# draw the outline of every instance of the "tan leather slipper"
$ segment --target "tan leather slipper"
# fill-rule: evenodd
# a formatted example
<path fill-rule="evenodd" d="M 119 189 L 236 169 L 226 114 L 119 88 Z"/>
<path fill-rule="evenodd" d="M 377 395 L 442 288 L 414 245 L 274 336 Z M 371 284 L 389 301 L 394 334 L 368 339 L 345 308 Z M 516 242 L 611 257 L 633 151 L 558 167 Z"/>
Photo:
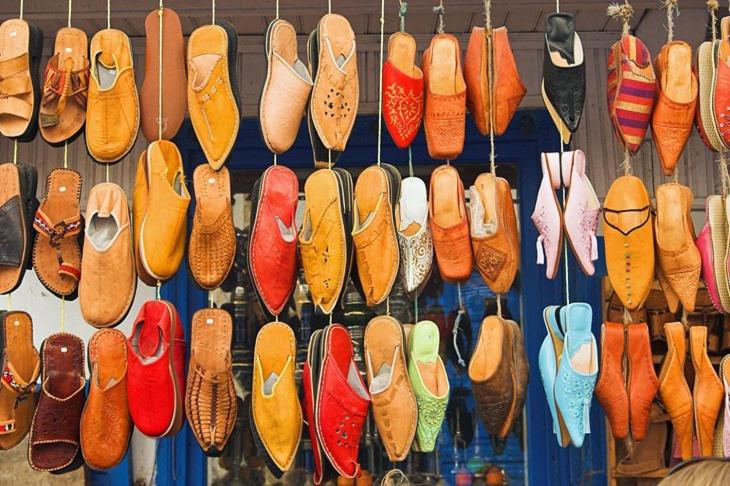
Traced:
<path fill-rule="evenodd" d="M 79 207 L 82 182 L 80 173 L 70 169 L 56 168 L 49 173 L 47 181 L 46 195 L 36 214 L 34 227 L 37 232 L 33 250 L 33 266 L 39 279 L 48 290 L 59 296 L 70 297 L 76 292 L 81 270 L 81 251 L 79 241 L 79 235 L 83 227 Z"/>
<path fill-rule="evenodd" d="M 200 164 L 193 173 L 196 205 L 189 245 L 189 264 L 196 283 L 205 289 L 217 288 L 227 276 L 232 266 L 236 248 L 236 237 L 233 222 L 230 189 L 230 179 L 228 170 L 224 167 L 215 172 L 208 164 Z"/>
<path fill-rule="evenodd" d="M 80 134 L 85 122 L 90 71 L 90 65 L 88 57 L 88 40 L 85 32 L 77 28 L 65 27 L 56 32 L 54 56 L 49 59 L 45 72 L 39 122 L 41 135 L 45 141 L 54 146 L 72 140 Z"/>
<path fill-rule="evenodd" d="M 2 356 L 3 362 L 2 377 L 0 388 L 0 449 L 7 450 L 17 445 L 29 432 L 33 415 L 37 401 L 36 384 L 40 371 L 40 356 L 33 344 L 33 333 L 31 317 L 27 313 L 20 311 L 0 312 L 1 339 Z"/>

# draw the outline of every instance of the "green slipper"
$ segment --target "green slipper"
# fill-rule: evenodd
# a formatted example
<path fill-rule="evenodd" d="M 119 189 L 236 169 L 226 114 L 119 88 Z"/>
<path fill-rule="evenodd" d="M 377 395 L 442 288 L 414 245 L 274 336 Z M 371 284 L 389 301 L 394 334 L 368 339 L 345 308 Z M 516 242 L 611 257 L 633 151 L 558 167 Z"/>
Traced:
<path fill-rule="evenodd" d="M 439 330 L 436 324 L 430 321 L 420 321 L 410 330 L 408 342 L 408 370 L 412 386 L 415 393 L 418 407 L 418 421 L 414 448 L 422 452 L 430 452 L 434 450 L 435 444 L 443 422 L 449 396 L 449 386 L 447 374 L 442 360 L 439 355 Z"/>

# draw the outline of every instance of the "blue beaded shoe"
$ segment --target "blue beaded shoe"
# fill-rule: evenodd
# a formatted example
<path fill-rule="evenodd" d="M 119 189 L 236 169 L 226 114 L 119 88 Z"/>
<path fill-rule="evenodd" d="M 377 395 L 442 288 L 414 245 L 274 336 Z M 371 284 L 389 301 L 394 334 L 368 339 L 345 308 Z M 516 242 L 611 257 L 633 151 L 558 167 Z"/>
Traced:
<path fill-rule="evenodd" d="M 592 309 L 587 303 L 573 303 L 560 309 L 560 319 L 565 329 L 564 338 L 564 344 L 555 383 L 555 401 L 559 412 L 572 442 L 575 447 L 581 447 L 583 443 L 585 434 L 590 433 L 590 408 L 598 371 L 598 357 L 596 340 L 591 332 L 592 316 Z"/>

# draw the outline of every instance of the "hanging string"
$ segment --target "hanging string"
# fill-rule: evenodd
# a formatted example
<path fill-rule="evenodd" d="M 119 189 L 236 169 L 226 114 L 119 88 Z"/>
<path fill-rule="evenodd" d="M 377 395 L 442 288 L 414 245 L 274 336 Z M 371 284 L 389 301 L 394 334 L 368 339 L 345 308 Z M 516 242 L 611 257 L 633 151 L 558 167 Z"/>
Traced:
<path fill-rule="evenodd" d="M 111 29 L 111 0 L 107 0 L 107 29 Z"/>
<path fill-rule="evenodd" d="M 380 46 L 379 70 L 378 120 L 377 160 L 377 165 L 381 166 L 382 140 L 382 113 L 383 99 L 382 95 L 383 83 L 383 68 L 384 46 L 384 32 L 385 0 L 381 0 L 380 25 Z"/>
<path fill-rule="evenodd" d="M 502 318 L 502 305 L 501 298 L 502 298 L 501 294 L 497 294 L 496 297 L 497 313 L 498 317 Z"/>
<path fill-rule="evenodd" d="M 400 32 L 405 32 L 405 22 L 407 13 L 408 5 L 407 3 L 401 0 L 399 0 L 400 7 L 399 10 L 400 28 Z"/>
<path fill-rule="evenodd" d="M 331 0 L 328 0 L 328 14 L 331 14 L 332 11 L 331 6 Z"/>
<path fill-rule="evenodd" d="M 61 296 L 60 313 L 60 326 L 61 332 L 65 332 L 65 296 Z"/>
<path fill-rule="evenodd" d="M 632 18 L 634 11 L 633 7 L 629 4 L 628 0 L 625 0 L 623 4 L 614 3 L 608 6 L 607 15 L 614 20 L 622 22 L 622 36 L 628 35 L 630 30 L 630 19 Z"/>
<path fill-rule="evenodd" d="M 563 238 L 563 250 L 564 280 L 566 301 L 566 305 L 571 304 L 570 287 L 570 280 L 569 265 L 568 238 Z M 567 199 L 566 188 L 565 184 L 570 182 L 568 181 L 564 181 L 561 185 L 562 201 L 563 208 L 566 206 Z M 560 162 L 559 166 L 562 179 L 563 169 L 563 165 L 564 145 L 561 137 L 560 144 Z M 569 321 L 569 317 L 570 313 L 567 313 L 567 317 L 566 321 Z"/>
<path fill-rule="evenodd" d="M 156 285 L 156 300 L 160 300 L 161 288 L 161 283 L 158 279 Z"/>
<path fill-rule="evenodd" d="M 490 131 L 489 135 L 490 145 L 490 171 L 492 175 L 496 175 L 494 132 L 494 110 L 491 108 L 494 107 L 494 83 L 493 60 L 493 44 L 492 29 L 491 6 L 491 0 L 484 0 L 485 27 L 487 40 L 488 74 L 488 87 L 490 104 L 489 115 Z"/>
<path fill-rule="evenodd" d="M 67 169 L 68 167 L 68 143 L 66 140 L 64 143 L 64 160 L 63 165 L 64 169 Z"/>
<path fill-rule="evenodd" d="M 331 310 L 328 316 L 329 318 L 329 325 L 332 325 L 333 323 L 333 313 Z"/>
<path fill-rule="evenodd" d="M 719 168 L 721 183 L 721 193 L 723 198 L 726 198 L 728 194 L 728 190 L 730 189 L 730 175 L 728 172 L 728 163 L 725 152 L 720 152 L 718 164 L 719 164 Z"/>
<path fill-rule="evenodd" d="M 214 302 L 213 295 L 211 291 L 208 291 L 208 305 L 211 310 L 214 306 Z"/>
<path fill-rule="evenodd" d="M 560 13 L 560 0 L 556 0 L 556 13 Z"/>
<path fill-rule="evenodd" d="M 433 12 L 438 15 L 438 20 L 437 33 L 442 34 L 444 33 L 445 24 L 444 20 L 445 8 L 443 4 L 443 0 L 440 0 L 438 6 L 433 6 Z"/>
<path fill-rule="evenodd" d="M 662 0 L 663 5 L 667 12 L 667 43 L 672 42 L 674 34 L 674 11 L 676 10 L 678 17 L 679 13 L 678 4 L 678 0 Z"/>
<path fill-rule="evenodd" d="M 633 171 L 631 163 L 631 156 L 628 148 L 624 148 L 624 157 L 620 165 L 620 166 L 624 173 L 624 175 L 632 175 Z"/>
<path fill-rule="evenodd" d="M 628 310 L 624 307 L 623 322 L 626 325 L 630 324 L 634 321 L 633 320 Z"/>
<path fill-rule="evenodd" d="M 412 159 L 412 149 L 410 144 L 408 147 L 408 156 L 409 176 L 412 177 L 414 176 L 413 162 Z"/>
<path fill-rule="evenodd" d="M 418 311 L 418 292 L 417 290 L 415 295 L 414 302 L 414 324 L 419 322 L 418 317 L 419 312 Z"/>
<path fill-rule="evenodd" d="M 280 15 L 279 0 L 276 0 L 275 5 L 275 19 L 279 20 Z"/>
<path fill-rule="evenodd" d="M 386 315 L 389 316 L 390 316 L 391 312 L 390 311 L 390 297 L 387 297 L 386 300 Z"/>
<path fill-rule="evenodd" d="M 13 159 L 13 163 L 17 165 L 18 151 L 18 143 L 17 139 L 15 140 L 14 140 Z"/>
<path fill-rule="evenodd" d="M 466 363 L 462 357 L 458 345 L 458 334 L 461 321 L 463 317 L 466 313 L 465 308 L 463 302 L 461 290 L 461 282 L 457 282 L 457 293 L 458 303 L 457 314 L 455 318 L 454 325 L 452 331 L 452 342 L 453 348 L 456 353 L 457 361 L 460 366 L 465 367 Z"/>
<path fill-rule="evenodd" d="M 158 62 L 158 140 L 162 140 L 163 103 L 162 99 L 163 67 L 163 7 L 163 0 L 159 0 L 158 16 L 159 20 L 159 39 Z"/>
<path fill-rule="evenodd" d="M 69 0 L 68 5 L 68 10 L 67 27 L 70 28 L 71 28 L 72 8 L 72 6 L 73 0 Z"/>
<path fill-rule="evenodd" d="M 716 13 L 719 7 L 718 0 L 707 0 L 706 4 L 711 16 L 711 26 L 712 42 L 714 43 L 717 39 L 717 28 L 716 30 L 717 22 L 717 18 Z"/>
<path fill-rule="evenodd" d="M 7 309 L 8 311 L 12 310 L 12 292 L 11 292 L 7 294 Z"/>
<path fill-rule="evenodd" d="M 216 20 L 216 1 L 214 0 L 212 0 L 212 24 L 216 25 L 215 24 Z"/>
<path fill-rule="evenodd" d="M 24 8 L 24 0 L 20 0 L 20 4 L 19 19 L 22 20 L 23 20 Z"/>

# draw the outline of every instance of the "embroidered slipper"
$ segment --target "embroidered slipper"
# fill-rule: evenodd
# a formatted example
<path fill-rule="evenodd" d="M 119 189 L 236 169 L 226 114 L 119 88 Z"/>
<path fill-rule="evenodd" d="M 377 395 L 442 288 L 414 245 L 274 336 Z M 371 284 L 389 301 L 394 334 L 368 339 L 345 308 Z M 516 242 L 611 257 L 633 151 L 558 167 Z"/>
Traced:
<path fill-rule="evenodd" d="M 0 392 L 0 450 L 7 450 L 17 446 L 29 432 L 33 413 L 37 402 L 36 384 L 40 371 L 40 357 L 33 344 L 33 333 L 31 317 L 27 313 L 20 311 L 0 312 L 0 324 L 2 328 L 0 333 L 3 364 Z"/>
<path fill-rule="evenodd" d="M 383 84 L 382 91 L 384 124 L 397 147 L 402 149 L 408 147 L 417 135 L 422 122 L 424 110 L 424 82 L 422 70 L 415 64 L 415 60 L 417 48 L 415 39 L 410 34 L 403 32 L 396 32 L 389 37 L 388 44 L 388 57 L 383 67 Z"/>
<path fill-rule="evenodd" d="M 58 169 L 51 170 L 48 176 L 45 198 L 36 213 L 33 226 L 37 232 L 33 250 L 33 265 L 39 279 L 47 289 L 56 295 L 74 298 L 81 272 L 81 255 L 79 236 L 83 225 L 79 209 L 81 187 L 82 183 L 80 173 L 70 169 Z"/>
<path fill-rule="evenodd" d="M 141 129 L 145 138 L 151 142 L 159 139 L 159 125 L 161 124 L 161 139 L 171 140 L 178 132 L 184 120 L 187 109 L 186 96 L 187 75 L 185 61 L 185 44 L 180 20 L 178 14 L 170 8 L 162 8 L 162 38 L 160 38 L 160 10 L 156 9 L 149 13 L 145 20 L 146 43 L 144 80 L 140 89 Z M 159 116 L 159 76 L 160 42 L 162 47 L 162 117 Z"/>
<path fill-rule="evenodd" d="M 85 122 L 90 69 L 88 54 L 88 39 L 85 32 L 77 28 L 63 27 L 57 32 L 55 40 L 54 56 L 50 58 L 45 70 L 39 122 L 41 135 L 45 141 L 54 146 L 61 145 L 76 138 L 81 132 Z"/>
<path fill-rule="evenodd" d="M 65 472 L 81 464 L 79 429 L 81 416 L 85 401 L 84 388 L 86 383 L 84 360 L 84 343 L 79 337 L 66 333 L 59 333 L 49 336 L 43 343 L 41 349 L 43 374 L 40 396 L 31 427 L 28 454 L 28 459 L 32 468 L 39 471 L 58 472 Z"/>
<path fill-rule="evenodd" d="M 0 92 L 4 93 L 0 101 L 0 134 L 24 142 L 30 142 L 35 138 L 38 127 L 38 116 L 40 101 L 39 69 L 43 43 L 43 32 L 34 24 L 21 19 L 9 19 L 0 24 Z"/>
<path fill-rule="evenodd" d="M 37 173 L 35 168 L 26 164 L 19 164 L 8 163 L 0 165 L 0 241 L 4 242 L 0 250 L 0 294 L 4 294 L 14 291 L 20 284 L 24 276 L 30 259 L 33 235 L 33 217 L 37 208 L 37 200 L 35 196 L 37 185 Z"/>

